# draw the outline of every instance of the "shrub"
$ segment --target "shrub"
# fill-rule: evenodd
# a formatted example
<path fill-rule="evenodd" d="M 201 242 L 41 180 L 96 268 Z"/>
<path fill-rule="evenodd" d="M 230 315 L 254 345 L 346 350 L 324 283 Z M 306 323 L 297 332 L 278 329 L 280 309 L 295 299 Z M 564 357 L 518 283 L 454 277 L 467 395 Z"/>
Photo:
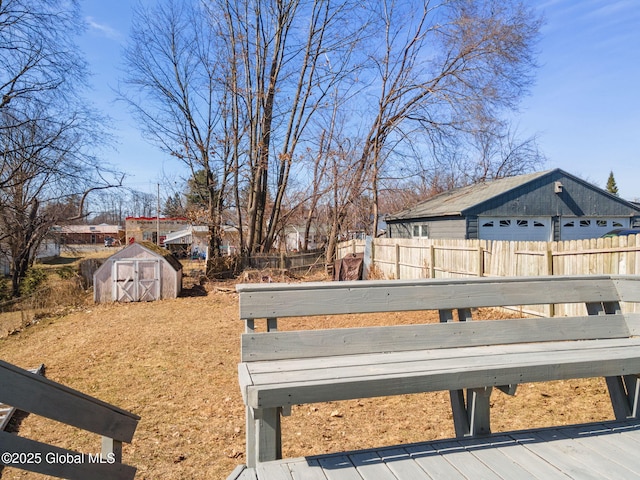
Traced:
<path fill-rule="evenodd" d="M 22 281 L 20 285 L 20 296 L 28 296 L 36 292 L 40 286 L 44 283 L 47 277 L 46 273 L 43 269 L 33 267 L 28 269 L 26 275 Z"/>
<path fill-rule="evenodd" d="M 6 301 L 11 299 L 11 291 L 10 282 L 8 278 L 4 276 L 0 276 L 0 302 Z"/>
<path fill-rule="evenodd" d="M 62 279 L 69 279 L 73 278 L 77 276 L 77 269 L 70 265 L 66 265 L 62 267 L 61 267 L 56 270 L 56 272 L 60 277 Z"/>

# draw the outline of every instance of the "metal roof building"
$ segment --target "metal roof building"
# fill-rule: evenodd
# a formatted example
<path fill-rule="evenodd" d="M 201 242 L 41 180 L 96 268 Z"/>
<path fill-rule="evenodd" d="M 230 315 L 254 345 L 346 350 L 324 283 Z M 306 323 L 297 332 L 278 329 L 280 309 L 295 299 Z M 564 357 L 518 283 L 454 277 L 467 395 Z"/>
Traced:
<path fill-rule="evenodd" d="M 640 224 L 640 207 L 614 195 L 560 169 L 546 171 L 500 179 L 459 188 L 444 192 L 399 213 L 387 216 L 387 236 L 394 238 L 435 238 L 542 241 L 567 240 L 598 237 L 615 228 L 627 228 Z"/>

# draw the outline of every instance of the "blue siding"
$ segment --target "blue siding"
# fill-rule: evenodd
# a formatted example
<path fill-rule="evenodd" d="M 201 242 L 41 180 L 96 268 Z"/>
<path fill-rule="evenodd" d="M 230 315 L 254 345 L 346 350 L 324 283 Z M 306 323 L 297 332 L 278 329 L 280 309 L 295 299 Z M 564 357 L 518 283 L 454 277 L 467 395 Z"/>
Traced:
<path fill-rule="evenodd" d="M 549 175 L 539 178 L 512 191 L 506 192 L 485 202 L 476 205 L 463 212 L 467 215 L 479 215 L 511 217 L 516 216 L 600 216 L 606 217 L 617 216 L 630 217 L 638 215 L 638 211 L 616 197 L 598 188 L 577 180 L 558 171 L 553 171 Z M 561 193 L 554 193 L 554 182 L 559 182 L 563 185 Z"/>

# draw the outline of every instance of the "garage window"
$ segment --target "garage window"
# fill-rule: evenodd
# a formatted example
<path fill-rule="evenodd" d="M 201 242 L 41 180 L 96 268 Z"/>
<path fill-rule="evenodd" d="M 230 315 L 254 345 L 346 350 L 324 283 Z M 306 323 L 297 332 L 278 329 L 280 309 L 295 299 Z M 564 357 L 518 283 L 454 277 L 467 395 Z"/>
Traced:
<path fill-rule="evenodd" d="M 539 217 L 519 217 L 513 218 L 497 217 L 479 218 L 479 238 L 483 239 L 492 240 L 525 241 L 548 241 L 551 236 L 551 218 Z"/>
<path fill-rule="evenodd" d="M 427 238 L 428 236 L 428 225 L 424 224 L 426 225 L 414 225 L 413 228 L 413 237 L 415 238 L 420 237 Z"/>
<path fill-rule="evenodd" d="M 626 228 L 628 224 L 628 220 L 619 218 L 584 217 L 580 218 L 565 219 L 561 223 L 560 240 L 577 240 L 591 238 L 597 238 L 601 236 L 605 233 L 614 228 Z"/>

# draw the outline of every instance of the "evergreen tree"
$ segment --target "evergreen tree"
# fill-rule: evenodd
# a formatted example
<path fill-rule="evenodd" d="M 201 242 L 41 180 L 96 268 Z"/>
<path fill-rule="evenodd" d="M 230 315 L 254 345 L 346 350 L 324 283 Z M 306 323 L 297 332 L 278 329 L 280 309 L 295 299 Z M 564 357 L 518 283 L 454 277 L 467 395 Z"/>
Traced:
<path fill-rule="evenodd" d="M 181 195 L 178 193 L 174 193 L 174 195 L 167 198 L 165 204 L 162 215 L 169 217 L 181 217 L 185 216 L 185 209 L 182 204 Z"/>
<path fill-rule="evenodd" d="M 611 193 L 617 196 L 618 196 L 618 187 L 617 187 L 613 172 L 611 171 L 608 178 L 606 186 L 606 190 Z"/>
<path fill-rule="evenodd" d="M 209 188 L 206 170 L 201 169 L 194 172 L 187 182 L 187 190 L 185 194 L 186 198 L 187 208 L 197 208 L 206 209 L 209 203 Z"/>

